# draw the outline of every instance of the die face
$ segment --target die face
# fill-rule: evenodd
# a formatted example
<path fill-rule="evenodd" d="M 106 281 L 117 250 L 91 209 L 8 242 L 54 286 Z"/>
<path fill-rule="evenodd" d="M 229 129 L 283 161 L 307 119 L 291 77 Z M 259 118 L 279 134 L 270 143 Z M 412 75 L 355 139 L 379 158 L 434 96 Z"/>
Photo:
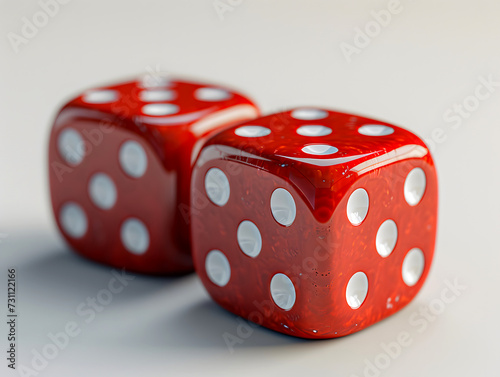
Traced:
<path fill-rule="evenodd" d="M 102 144 L 95 146 L 82 160 L 77 166 L 68 166 L 66 161 L 61 157 L 57 147 L 57 141 L 65 130 L 78 130 L 82 138 L 99 128 L 99 121 L 86 119 L 78 121 L 72 120 L 51 138 L 49 150 L 49 162 L 58 164 L 61 175 L 55 174 L 53 168 L 50 176 L 52 204 L 56 221 L 71 247 L 80 254 L 96 261 L 131 270 L 150 273 L 179 272 L 191 270 L 191 262 L 188 252 L 182 252 L 174 242 L 173 232 L 166 237 L 166 232 L 173 227 L 173 219 L 168 214 L 176 210 L 176 202 L 175 191 L 169 189 L 177 183 L 172 175 L 166 174 L 158 156 L 146 140 L 138 139 L 135 134 L 115 126 L 111 133 L 103 135 Z M 76 204 L 81 210 L 88 225 L 86 231 L 76 237 L 70 232 L 72 219 L 64 220 L 63 212 L 68 203 Z M 147 166 L 140 177 L 141 169 L 120 161 L 120 152 L 131 142 L 136 143 L 144 153 Z M 125 223 L 131 219 L 139 220 L 144 226 L 146 232 L 127 230 Z M 109 204 L 109 184 L 94 180 L 100 176 L 106 176 L 114 188 L 116 199 Z M 135 237 L 139 244 L 142 233 L 147 240 L 140 245 L 130 246 L 126 240 Z M 102 206 L 103 202 L 109 205 Z"/>
<path fill-rule="evenodd" d="M 192 215 L 193 255 L 196 271 L 211 296 L 226 309 L 275 330 L 299 336 L 304 336 L 316 329 L 313 312 L 329 301 L 329 290 L 317 288 L 319 277 L 311 268 L 316 268 L 312 256 L 317 256 L 323 263 L 331 265 L 329 226 L 316 222 L 305 201 L 290 182 L 265 170 L 225 159 L 216 159 L 196 168 L 192 182 Z M 284 275 L 290 279 L 296 293 L 295 301 L 291 310 L 284 310 L 276 305 L 270 288 L 273 277 L 280 274 Z M 211 199 L 208 193 L 211 188 L 209 176 L 217 168 L 227 179 L 227 186 L 230 191 L 228 199 L 223 205 Z M 315 288 L 319 306 L 311 305 L 309 294 L 303 294 Z M 215 259 L 211 261 L 211 254 L 221 253 L 227 262 Z M 285 290 L 282 305 L 286 308 L 291 302 Z M 296 216 L 289 209 L 293 202 Z M 274 193 L 275 202 L 278 195 L 278 203 L 271 202 Z"/>
<path fill-rule="evenodd" d="M 208 141 L 199 156 L 192 178 L 193 252 L 196 268 L 210 295 L 226 309 L 272 329 L 291 335 L 309 338 L 328 338 L 346 335 L 360 330 L 392 314 L 412 300 L 424 282 L 433 258 L 436 228 L 437 196 L 437 178 L 432 158 L 422 141 L 408 131 L 388 124 L 344 114 L 327 112 L 323 121 L 315 120 L 315 124 L 290 117 L 293 111 L 254 120 L 217 134 Z M 250 231 L 242 232 L 246 239 L 241 247 L 239 227 L 245 221 L 253 222 L 259 230 L 260 240 Z M 229 187 L 228 200 L 221 205 L 211 200 L 209 192 L 224 192 Z M 208 262 L 213 249 L 222 252 L 226 260 L 224 265 Z M 223 172 L 228 181 L 207 178 L 214 167 Z M 245 244 L 261 245 L 258 255 L 245 253 Z M 228 265 L 230 273 L 224 286 L 217 284 L 217 276 L 228 275 Z M 277 190 L 286 190 L 292 198 L 293 204 L 283 195 L 276 195 Z M 302 151 L 309 145 L 320 145 L 306 152 L 327 153 L 313 155 Z"/>
<path fill-rule="evenodd" d="M 258 110 L 247 98 L 226 89 L 176 80 L 145 84 L 138 81 L 87 91 L 65 105 L 57 117 L 51 135 L 49 147 L 49 174 L 54 215 L 62 233 L 73 248 L 82 255 L 106 264 L 139 272 L 161 274 L 183 273 L 192 270 L 189 230 L 189 186 L 193 160 L 198 150 L 195 146 L 214 131 L 226 128 L 231 124 L 257 116 Z"/>
<path fill-rule="evenodd" d="M 332 284 L 339 289 L 332 289 L 333 317 L 336 324 L 335 336 L 345 335 L 358 331 L 391 315 L 407 305 L 416 295 L 424 283 L 433 260 L 437 223 L 437 179 L 434 165 L 423 159 L 409 159 L 375 169 L 363 175 L 352 185 L 335 210 L 332 222 L 334 248 L 338 251 L 334 264 L 334 274 Z M 412 172 L 421 168 L 426 178 L 424 193 L 417 205 L 410 205 L 405 198 L 405 190 Z M 353 225 L 349 218 L 349 201 L 358 190 L 365 190 L 369 198 L 369 205 L 366 215 L 359 225 Z M 355 283 L 349 293 L 349 280 L 361 271 L 367 279 L 366 285 Z"/>

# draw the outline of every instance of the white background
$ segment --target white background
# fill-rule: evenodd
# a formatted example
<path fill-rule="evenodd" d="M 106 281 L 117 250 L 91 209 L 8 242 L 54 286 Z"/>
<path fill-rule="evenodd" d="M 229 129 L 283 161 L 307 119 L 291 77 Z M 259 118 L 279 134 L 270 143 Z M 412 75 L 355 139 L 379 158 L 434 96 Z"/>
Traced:
<path fill-rule="evenodd" d="M 340 47 L 343 42 L 353 45 L 357 27 L 364 29 L 374 17 L 369 12 L 387 8 L 388 1 L 268 1 L 260 0 L 232 1 L 232 10 L 219 17 L 211 0 L 154 1 L 74 0 L 63 6 L 16 54 L 7 36 L 10 31 L 20 35 L 24 17 L 31 19 L 41 8 L 36 1 L 0 0 L 0 231 L 2 235 L 0 247 L 0 314 L 6 311 L 6 267 L 15 266 L 18 272 L 19 345 L 18 363 L 31 367 L 33 349 L 40 351 L 50 342 L 47 334 L 63 331 L 68 322 L 76 322 L 82 331 L 38 375 L 55 377 L 62 376 L 212 375 L 223 376 L 245 375 L 402 376 L 461 376 L 498 374 L 500 254 L 499 239 L 500 86 L 496 86 L 455 129 L 442 117 L 456 103 L 470 103 L 482 76 L 500 82 L 500 3 L 496 1 L 401 1 L 401 11 L 348 62 Z M 224 332 L 237 335 L 239 320 L 210 301 L 195 274 L 176 279 L 138 276 L 90 323 L 76 313 L 76 307 L 105 288 L 112 277 L 111 269 L 85 261 L 72 254 L 60 239 L 51 216 L 46 175 L 47 142 L 52 119 L 65 100 L 86 88 L 147 73 L 158 69 L 236 87 L 256 99 L 265 113 L 300 105 L 323 106 L 374 117 L 409 128 L 425 139 L 436 138 L 431 144 L 440 177 L 440 218 L 435 262 L 424 288 L 409 306 L 389 319 L 354 335 L 329 341 L 304 341 L 256 327 L 231 353 L 223 339 Z M 401 332 L 409 333 L 412 341 L 378 373 L 373 367 L 388 360 L 382 344 L 396 341 Z M 440 306 L 441 293 L 454 280 L 464 287 L 454 301 Z M 418 308 L 430 307 L 440 314 L 423 322 Z M 1 325 L 0 354 L 5 355 L 7 326 Z M 3 355 L 0 361 L 0 375 L 17 375 L 9 371 Z"/>

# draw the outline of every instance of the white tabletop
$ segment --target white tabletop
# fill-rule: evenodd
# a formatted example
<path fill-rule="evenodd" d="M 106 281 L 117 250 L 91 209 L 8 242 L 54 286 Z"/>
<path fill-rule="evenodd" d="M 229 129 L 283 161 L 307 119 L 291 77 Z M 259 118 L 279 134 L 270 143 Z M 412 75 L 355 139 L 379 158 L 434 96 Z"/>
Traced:
<path fill-rule="evenodd" d="M 68 325 L 76 333 L 52 361 L 40 366 L 39 376 L 113 376 L 162 375 L 245 376 L 267 375 L 386 376 L 453 376 L 492 375 L 497 373 L 497 338 L 500 334 L 499 272 L 500 258 L 498 239 L 499 228 L 500 96 L 499 2 L 402 0 L 399 5 L 388 1 L 205 0 L 161 1 L 76 0 L 43 9 L 37 1 L 0 1 L 0 109 L 1 118 L 0 157 L 0 312 L 6 312 L 7 266 L 16 267 L 18 287 L 18 363 L 33 369 L 33 354 L 53 342 L 48 335 L 63 332 Z M 365 115 L 407 127 L 430 142 L 440 178 L 440 212 L 436 258 L 425 286 L 413 302 L 393 317 L 349 337 L 325 341 L 304 341 L 260 328 L 250 328 L 212 302 L 195 274 L 176 279 L 135 276 L 107 306 L 88 312 L 87 300 L 103 293 L 113 275 L 110 268 L 86 261 L 70 252 L 57 232 L 51 214 L 46 173 L 47 142 L 52 119 L 66 99 L 87 88 L 159 70 L 233 86 L 255 98 L 265 113 L 300 105 L 317 105 Z M 6 355 L 8 327 L 3 325 L 0 337 L 0 354 Z M 224 340 L 224 334 L 238 335 L 242 341 L 230 349 Z M 15 375 L 1 356 L 0 375 Z M 405 346 L 395 347 L 393 343 L 406 336 Z M 371 36 L 359 36 L 357 29 L 366 30 Z M 24 18 L 41 26 L 28 27 Z"/>

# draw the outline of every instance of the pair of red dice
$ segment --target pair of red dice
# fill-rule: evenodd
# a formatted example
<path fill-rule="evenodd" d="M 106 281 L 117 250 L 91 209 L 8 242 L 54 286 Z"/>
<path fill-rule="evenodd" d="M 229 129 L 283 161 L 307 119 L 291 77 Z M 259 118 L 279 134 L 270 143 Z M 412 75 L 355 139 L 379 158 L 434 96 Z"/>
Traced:
<path fill-rule="evenodd" d="M 356 332 L 392 314 L 408 304 L 420 289 L 429 270 L 434 253 L 437 213 L 437 177 L 430 152 L 421 139 L 405 129 L 372 119 L 316 108 L 301 108 L 261 117 L 257 106 L 246 97 L 227 88 L 162 77 L 150 77 L 146 79 L 87 91 L 65 105 L 56 118 L 50 138 L 49 164 L 52 205 L 57 223 L 71 247 L 86 257 L 112 266 L 149 274 L 178 274 L 196 270 L 209 293 L 224 308 L 266 327 L 291 335 L 307 338 L 333 338 Z"/>

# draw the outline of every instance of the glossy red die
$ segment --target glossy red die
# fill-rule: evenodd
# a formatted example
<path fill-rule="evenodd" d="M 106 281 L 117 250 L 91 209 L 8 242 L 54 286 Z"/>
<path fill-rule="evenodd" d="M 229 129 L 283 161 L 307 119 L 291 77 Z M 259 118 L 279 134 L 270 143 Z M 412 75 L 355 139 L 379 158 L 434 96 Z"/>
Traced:
<path fill-rule="evenodd" d="M 426 278 L 433 258 L 437 215 L 437 177 L 432 157 L 422 140 L 405 129 L 372 119 L 314 108 L 301 108 L 256 119 L 218 133 L 206 142 L 193 171 L 192 186 L 192 230 L 195 267 L 209 293 L 221 306 L 245 318 L 282 333 L 305 338 L 329 338 L 343 336 L 360 330 L 398 311 L 414 298 Z"/>
<path fill-rule="evenodd" d="M 256 106 L 247 98 L 229 89 L 201 83 L 184 81 L 157 76 L 86 91 L 66 104 L 57 116 L 50 136 L 49 155 L 50 189 L 55 220 L 71 247 L 82 255 L 99 262 L 133 271 L 156 274 L 172 274 L 193 270 L 189 232 L 189 189 L 192 166 L 199 150 L 198 145 L 212 132 L 259 115 Z"/>

